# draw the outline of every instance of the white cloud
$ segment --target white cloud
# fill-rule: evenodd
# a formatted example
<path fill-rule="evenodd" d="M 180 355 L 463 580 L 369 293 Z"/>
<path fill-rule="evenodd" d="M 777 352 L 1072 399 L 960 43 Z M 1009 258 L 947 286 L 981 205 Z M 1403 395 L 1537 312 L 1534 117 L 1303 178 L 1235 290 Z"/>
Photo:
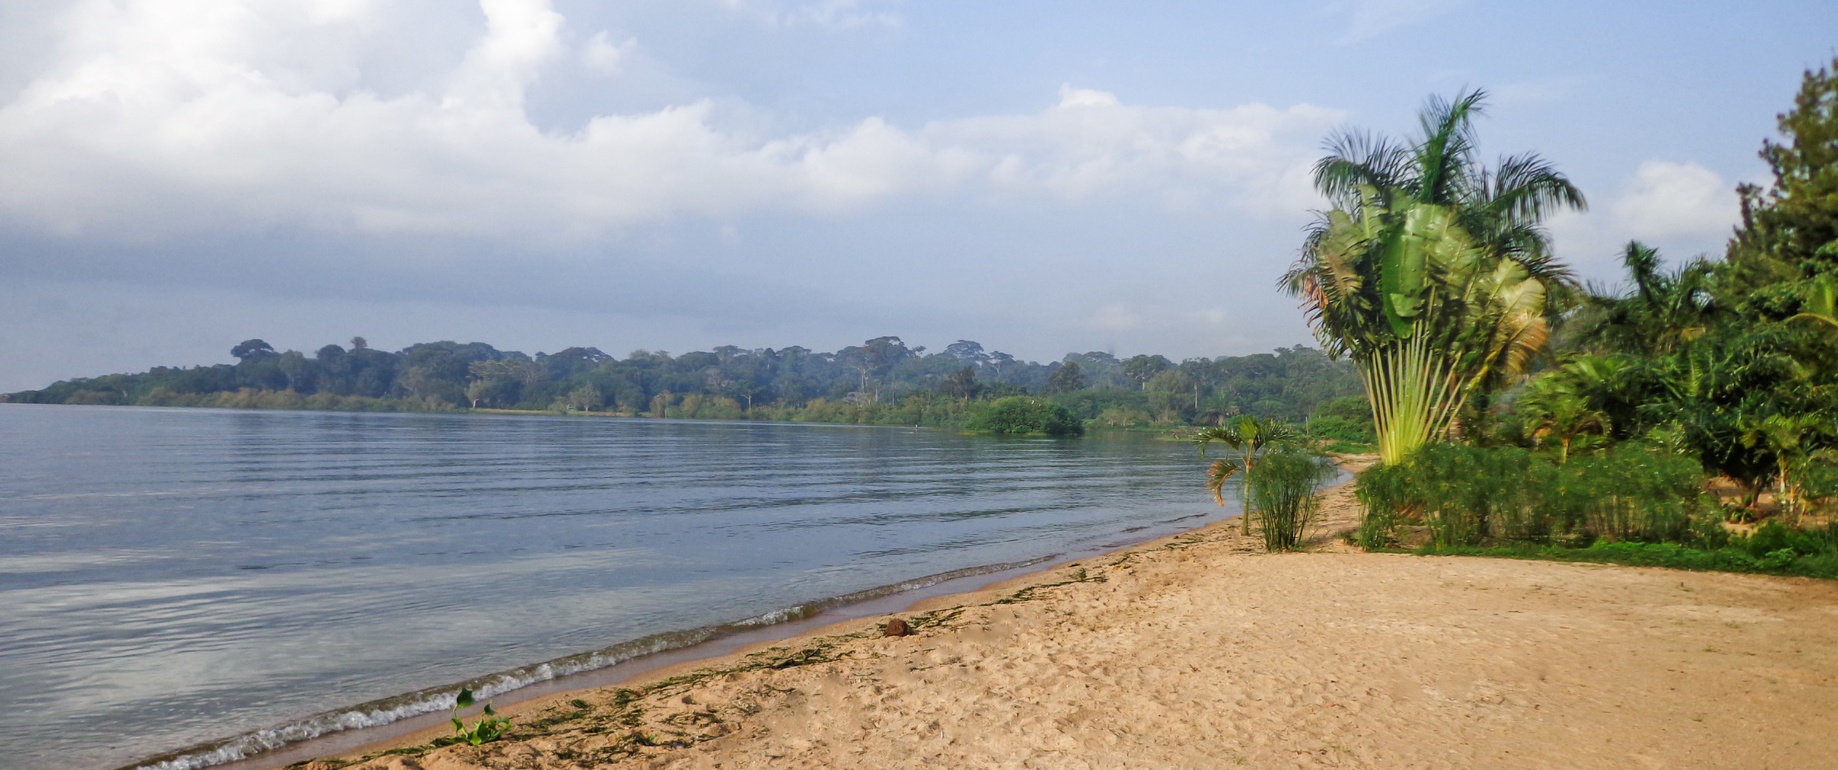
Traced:
<path fill-rule="evenodd" d="M 810 2 L 785 2 L 781 0 L 717 0 L 718 4 L 730 11 L 752 17 L 774 27 L 790 27 L 813 26 L 834 29 L 848 29 L 864 27 L 897 27 L 905 22 L 899 14 L 873 7 L 891 3 L 877 3 L 872 0 L 817 0 Z"/>
<path fill-rule="evenodd" d="M 584 66 L 592 71 L 602 75 L 616 75 L 622 73 L 628 59 L 637 46 L 636 38 L 629 38 L 618 44 L 612 43 L 608 32 L 603 30 L 594 35 L 581 50 L 580 58 Z"/>
<path fill-rule="evenodd" d="M 1618 256 L 1628 241 L 1637 240 L 1660 249 L 1667 257 L 1684 258 L 1718 251 L 1739 219 L 1739 202 L 1732 182 L 1726 181 L 1719 174 L 1697 163 L 1649 160 L 1640 164 L 1611 200 L 1587 213 L 1564 212 L 1548 222 L 1560 256 L 1580 268 L 1586 277 L 1598 280 L 1617 280 L 1621 277 Z"/>
<path fill-rule="evenodd" d="M 1189 317 L 1195 322 L 1215 326 L 1223 326 L 1229 324 L 1233 319 L 1232 313 L 1223 307 L 1215 307 L 1189 313 Z"/>
<path fill-rule="evenodd" d="M 1068 84 L 1063 84 L 1060 89 L 1060 100 L 1057 106 L 1062 109 L 1080 107 L 1114 107 L 1121 104 L 1115 94 L 1099 90 L 1075 88 Z"/>
<path fill-rule="evenodd" d="M 1113 93 L 1065 86 L 1056 105 L 1036 113 L 943 120 L 905 129 L 875 117 L 817 132 L 764 137 L 717 102 L 702 99 L 651 112 L 600 115 L 572 134 L 545 133 L 524 114 L 525 96 L 558 61 L 580 61 L 615 70 L 635 43 L 613 44 L 605 31 L 571 47 L 566 20 L 545 0 L 481 0 L 485 25 L 447 71 L 395 96 L 370 90 L 358 63 L 407 32 L 361 0 L 329 5 L 259 0 L 120 0 L 79 5 L 63 19 L 63 54 L 0 112 L 0 196 L 0 217 L 45 232 L 150 241 L 183 233 L 282 227 L 337 233 L 396 233 L 576 240 L 602 237 L 626 227 L 695 216 L 722 221 L 763 211 L 831 215 L 860 210 L 901 196 L 959 194 L 1082 201 L 1109 195 L 1159 201 L 1170 207 L 1231 206 L 1256 214 L 1294 213 L 1313 200 L 1304 176 L 1318 136 L 1343 118 L 1337 111 L 1308 106 L 1207 109 L 1129 105 Z M 304 49 L 290 44 L 303 35 L 320 41 Z"/>
<path fill-rule="evenodd" d="M 548 0 L 479 0 L 488 22 L 485 34 L 466 55 L 441 106 L 492 112 L 494 118 L 513 110 L 520 112 L 526 90 L 536 79 L 544 66 L 562 54 L 563 46 L 560 35 L 565 20 L 550 7 Z"/>
<path fill-rule="evenodd" d="M 1372 39 L 1401 28 L 1425 22 L 1452 12 L 1467 4 L 1468 0 L 1354 0 L 1348 10 L 1351 20 L 1341 43 L 1351 43 Z"/>
<path fill-rule="evenodd" d="M 1648 161 L 1641 164 L 1623 194 L 1612 206 L 1612 213 L 1620 226 L 1644 238 L 1668 238 L 1682 236 L 1724 235 L 1738 221 L 1740 204 L 1732 183 L 1728 183 L 1716 173 L 1698 164 L 1661 161 Z"/>

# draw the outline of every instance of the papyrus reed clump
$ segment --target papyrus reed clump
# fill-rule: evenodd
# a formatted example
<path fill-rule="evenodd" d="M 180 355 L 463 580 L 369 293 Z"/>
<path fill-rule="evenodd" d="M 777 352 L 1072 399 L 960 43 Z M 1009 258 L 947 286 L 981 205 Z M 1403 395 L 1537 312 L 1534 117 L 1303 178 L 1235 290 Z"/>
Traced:
<path fill-rule="evenodd" d="M 1247 477 L 1245 490 L 1249 509 L 1247 513 L 1262 537 L 1265 547 L 1271 551 L 1295 550 L 1301 546 L 1316 521 L 1319 505 L 1319 487 L 1335 475 L 1334 466 L 1323 457 L 1299 447 L 1283 446 L 1267 450 L 1257 463 L 1256 472 Z"/>
<path fill-rule="evenodd" d="M 1693 459 L 1650 446 L 1624 444 L 1600 453 L 1573 457 L 1559 465 L 1550 456 L 1512 447 L 1479 447 L 1445 444 L 1424 446 L 1402 463 L 1377 466 L 1360 474 L 1355 491 L 1368 512 L 1359 533 L 1360 544 L 1369 548 L 1395 546 L 1400 525 L 1424 525 L 1434 547 L 1467 546 L 1488 542 L 1585 544 L 1599 540 L 1626 542 L 1692 542 L 1693 518 L 1717 515 L 1702 492 L 1703 472 Z"/>

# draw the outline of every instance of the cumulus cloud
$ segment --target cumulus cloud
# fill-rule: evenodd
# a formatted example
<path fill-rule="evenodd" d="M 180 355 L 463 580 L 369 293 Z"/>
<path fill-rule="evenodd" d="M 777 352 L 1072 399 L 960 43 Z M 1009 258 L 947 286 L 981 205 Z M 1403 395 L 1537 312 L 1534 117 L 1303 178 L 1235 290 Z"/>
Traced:
<path fill-rule="evenodd" d="M 1086 200 L 1108 195 L 1146 197 L 1172 206 L 1231 205 L 1252 213 L 1306 208 L 1305 172 L 1316 140 L 1342 113 L 1310 106 L 1204 109 L 1131 105 L 1110 92 L 1065 86 L 1057 104 L 1035 113 L 952 119 L 905 128 L 874 117 L 826 130 L 765 137 L 713 99 L 691 101 L 650 112 L 600 115 L 572 132 L 543 131 L 525 113 L 526 96 L 561 62 L 580 62 L 614 75 L 637 41 L 601 31 L 581 42 L 547 0 L 480 0 L 483 26 L 446 69 L 390 94 L 372 87 L 362 62 L 408 32 L 383 4 L 366 0 L 121 0 L 78 4 L 62 18 L 60 52 L 0 113 L 0 173 L 14 183 L 0 188 L 0 218 L 42 232 L 115 239 L 160 239 L 186 233 L 281 227 L 332 233 L 591 239 L 615 235 L 623 228 L 693 217 L 722 221 L 760 213 L 831 215 L 862 210 L 902 196 L 953 194 Z M 861 10 L 856 3 L 829 3 L 830 13 Z"/>
<path fill-rule="evenodd" d="M 1613 205 L 1612 212 L 1618 224 L 1630 231 L 1651 238 L 1717 235 L 1725 235 L 1738 219 L 1740 204 L 1733 185 L 1714 172 L 1698 164 L 1648 160 L 1639 166 L 1624 193 Z"/>
<path fill-rule="evenodd" d="M 637 47 L 637 39 L 629 37 L 622 42 L 616 44 L 611 42 L 609 32 L 602 30 L 594 35 L 585 45 L 580 52 L 580 60 L 589 70 L 602 75 L 616 75 L 622 73 L 631 54 Z"/>
<path fill-rule="evenodd" d="M 1640 240 L 1678 258 L 1716 252 L 1739 219 L 1739 201 L 1734 191 L 1735 184 L 1698 163 L 1650 160 L 1641 163 L 1606 205 L 1597 204 L 1589 214 L 1563 213 L 1552 219 L 1549 225 L 1561 255 L 1582 267 L 1585 276 L 1606 281 L 1620 278 L 1617 255 L 1629 240 Z"/>

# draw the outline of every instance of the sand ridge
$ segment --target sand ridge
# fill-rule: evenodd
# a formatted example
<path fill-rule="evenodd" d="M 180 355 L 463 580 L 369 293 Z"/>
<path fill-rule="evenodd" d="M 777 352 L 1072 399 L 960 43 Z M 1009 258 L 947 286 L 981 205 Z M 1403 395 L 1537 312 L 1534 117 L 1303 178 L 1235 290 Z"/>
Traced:
<path fill-rule="evenodd" d="M 1813 580 L 1538 562 L 1357 553 L 1333 538 L 1358 512 L 1347 486 L 1329 492 L 1324 527 L 1312 553 L 1265 555 L 1231 521 L 1056 569 L 993 590 L 936 600 L 905 615 L 917 633 L 883 638 L 877 619 L 842 624 L 759 651 L 661 674 L 629 686 L 568 694 L 518 707 L 510 739 L 497 743 L 308 765 L 403 770 L 483 768 L 1117 768 L 1336 767 L 1361 768 L 1838 768 L 1838 584 Z"/>

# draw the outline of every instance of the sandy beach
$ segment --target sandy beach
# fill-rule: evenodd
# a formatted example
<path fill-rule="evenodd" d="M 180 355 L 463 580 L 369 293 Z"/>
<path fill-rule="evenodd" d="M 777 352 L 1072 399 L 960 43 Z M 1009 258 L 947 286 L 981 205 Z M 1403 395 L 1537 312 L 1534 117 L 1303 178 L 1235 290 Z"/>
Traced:
<path fill-rule="evenodd" d="M 1838 584 L 1814 580 L 1520 561 L 1358 553 L 1334 537 L 1353 522 L 1358 508 L 1345 486 L 1328 492 L 1323 525 L 1311 553 L 1266 555 L 1229 521 L 974 593 L 936 599 L 901 615 L 914 633 L 889 638 L 880 617 L 843 623 L 761 649 L 666 670 L 619 687 L 564 694 L 507 709 L 515 724 L 506 740 L 481 746 L 416 747 L 444 734 L 437 730 L 306 767 L 446 770 L 464 768 L 1183 768 L 1248 767 L 1459 768 L 1814 768 L 1838 765 Z"/>

